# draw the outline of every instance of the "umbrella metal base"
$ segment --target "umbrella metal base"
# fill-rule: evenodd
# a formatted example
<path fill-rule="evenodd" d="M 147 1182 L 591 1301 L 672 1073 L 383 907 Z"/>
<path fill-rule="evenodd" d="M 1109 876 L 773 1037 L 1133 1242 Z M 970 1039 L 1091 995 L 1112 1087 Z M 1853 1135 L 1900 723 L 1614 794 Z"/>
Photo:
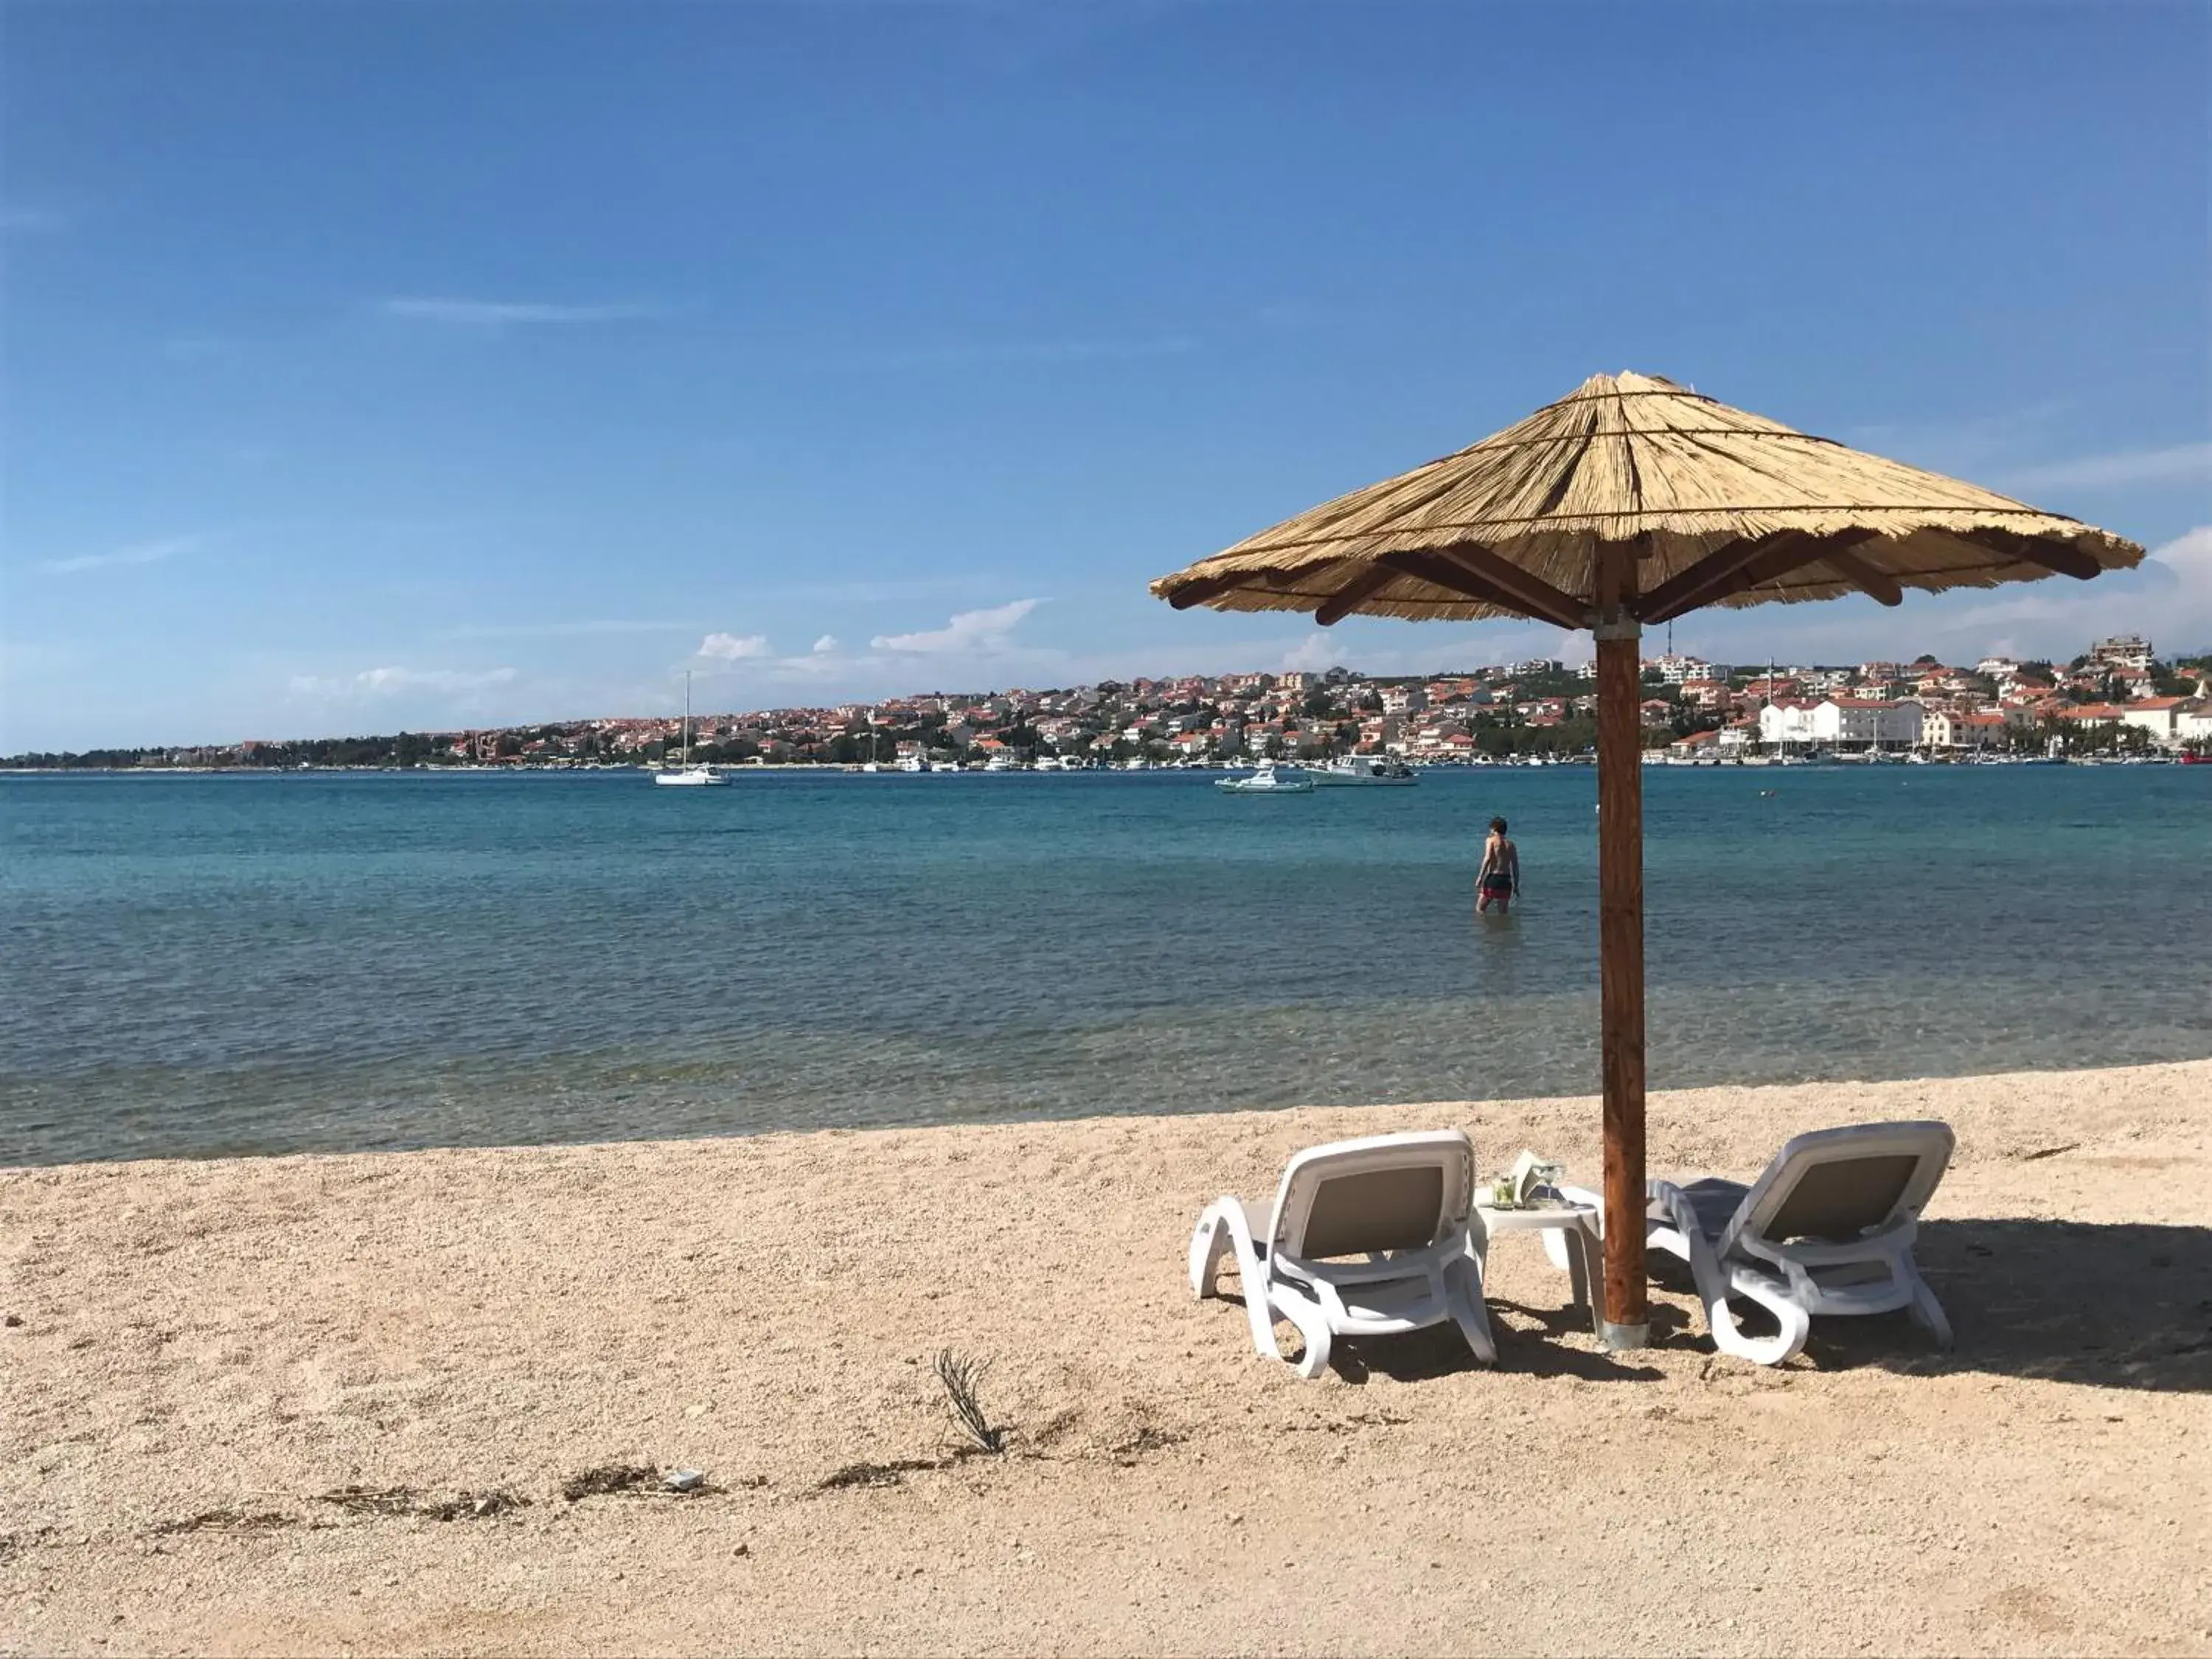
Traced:
<path fill-rule="evenodd" d="M 1600 1346 L 1605 1352 L 1618 1352 L 1650 1347 L 1650 1327 L 1648 1323 L 1617 1324 L 1609 1321 L 1601 1321 L 1599 1333 Z"/>

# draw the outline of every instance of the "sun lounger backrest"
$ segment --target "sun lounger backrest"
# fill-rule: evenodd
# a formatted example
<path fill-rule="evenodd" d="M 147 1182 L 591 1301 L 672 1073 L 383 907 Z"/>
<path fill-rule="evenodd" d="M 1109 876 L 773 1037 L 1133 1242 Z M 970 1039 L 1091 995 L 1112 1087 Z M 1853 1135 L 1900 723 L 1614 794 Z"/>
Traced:
<path fill-rule="evenodd" d="M 1286 1170 L 1276 1210 L 1273 1249 L 1293 1259 L 1312 1260 L 1423 1249 L 1440 1242 L 1466 1221 L 1473 1188 L 1473 1147 L 1463 1131 L 1453 1130 L 1378 1136 L 1313 1147 L 1295 1156 Z"/>
<path fill-rule="evenodd" d="M 1443 1169 L 1432 1165 L 1376 1170 L 1322 1179 L 1316 1185 L 1297 1255 L 1314 1259 L 1372 1252 L 1425 1248 L 1436 1241 L 1444 1184 Z"/>
<path fill-rule="evenodd" d="M 1893 1214 L 1921 1159 L 1912 1154 L 1887 1154 L 1840 1159 L 1808 1166 L 1759 1227 L 1762 1235 L 1778 1242 L 1800 1238 L 1840 1242 L 1854 1239 Z"/>
<path fill-rule="evenodd" d="M 1954 1140 L 1948 1126 L 1934 1121 L 1853 1125 L 1798 1136 L 1789 1141 L 1747 1194 L 1717 1243 L 1723 1255 L 1744 1233 L 1777 1245 L 1798 1238 L 1844 1243 L 1917 1218 L 1947 1169 Z"/>

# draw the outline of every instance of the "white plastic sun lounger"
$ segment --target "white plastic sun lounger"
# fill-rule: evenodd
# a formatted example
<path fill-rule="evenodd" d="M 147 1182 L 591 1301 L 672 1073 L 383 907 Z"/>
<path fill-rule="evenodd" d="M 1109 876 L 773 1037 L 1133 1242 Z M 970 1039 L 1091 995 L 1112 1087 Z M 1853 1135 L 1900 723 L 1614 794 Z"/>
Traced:
<path fill-rule="evenodd" d="M 1188 1261 L 1192 1291 L 1201 1298 L 1213 1292 L 1221 1258 L 1234 1251 L 1255 1347 L 1261 1355 L 1281 1358 L 1273 1329 L 1277 1318 L 1287 1319 L 1303 1335 L 1304 1348 L 1296 1369 L 1310 1379 L 1326 1368 L 1335 1336 L 1397 1334 L 1455 1321 L 1480 1362 L 1495 1363 L 1496 1354 L 1483 1298 L 1480 1237 L 1472 1208 L 1474 1152 L 1467 1134 L 1456 1129 L 1376 1136 L 1310 1147 L 1291 1158 L 1273 1205 L 1248 1206 L 1234 1196 L 1223 1196 L 1203 1212 L 1191 1241 Z"/>
<path fill-rule="evenodd" d="M 1814 1316 L 1864 1316 L 1905 1308 L 1947 1349 L 1953 1340 L 1948 1319 L 1912 1259 L 1919 1215 L 1947 1170 L 1955 1140 L 1950 1127 L 1936 1121 L 1851 1125 L 1792 1138 L 1752 1186 L 1712 1177 L 1686 1184 L 1648 1182 L 1647 1243 L 1687 1262 L 1717 1348 L 1762 1364 L 1781 1364 L 1802 1350 Z M 1765 1308 L 1778 1322 L 1778 1332 L 1764 1339 L 1745 1335 L 1728 1304 L 1735 1295 Z M 1573 1194 L 1603 1207 L 1594 1194 Z"/>

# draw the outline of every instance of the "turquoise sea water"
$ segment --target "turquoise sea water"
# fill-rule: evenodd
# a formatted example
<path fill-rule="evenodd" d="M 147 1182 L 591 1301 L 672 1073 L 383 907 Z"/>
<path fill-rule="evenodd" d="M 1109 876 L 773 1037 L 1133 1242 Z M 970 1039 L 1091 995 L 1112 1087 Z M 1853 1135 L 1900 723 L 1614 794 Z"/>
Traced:
<path fill-rule="evenodd" d="M 721 792 L 663 791 L 638 774 L 11 777 L 0 781 L 0 1163 L 592 1139 L 816 1127 L 1589 1091 L 1597 1087 L 1594 773 L 1578 768 L 1430 773 L 1415 790 L 1340 790 L 1284 799 L 1222 797 L 1202 775 L 939 776 L 748 775 Z M 2212 1055 L 2203 947 L 2212 934 L 2212 769 L 1913 769 L 1646 770 L 1652 1086 L 2075 1066 Z M 1507 815 L 1523 854 L 1525 901 L 1504 925 L 1472 917 L 1471 878 L 1486 819 Z"/>

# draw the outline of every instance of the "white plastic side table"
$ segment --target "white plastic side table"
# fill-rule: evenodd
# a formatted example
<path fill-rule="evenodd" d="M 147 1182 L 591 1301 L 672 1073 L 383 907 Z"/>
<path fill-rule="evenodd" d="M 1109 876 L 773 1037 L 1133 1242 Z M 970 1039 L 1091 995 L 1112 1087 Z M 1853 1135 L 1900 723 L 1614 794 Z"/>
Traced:
<path fill-rule="evenodd" d="M 1478 1204 L 1474 1212 L 1488 1238 L 1503 1233 L 1559 1231 L 1565 1243 L 1574 1304 L 1589 1315 L 1593 1333 L 1601 1336 L 1601 1302 L 1595 1288 L 1603 1283 L 1599 1211 L 1594 1206 L 1570 1201 L 1539 1207 L 1502 1209 Z"/>

